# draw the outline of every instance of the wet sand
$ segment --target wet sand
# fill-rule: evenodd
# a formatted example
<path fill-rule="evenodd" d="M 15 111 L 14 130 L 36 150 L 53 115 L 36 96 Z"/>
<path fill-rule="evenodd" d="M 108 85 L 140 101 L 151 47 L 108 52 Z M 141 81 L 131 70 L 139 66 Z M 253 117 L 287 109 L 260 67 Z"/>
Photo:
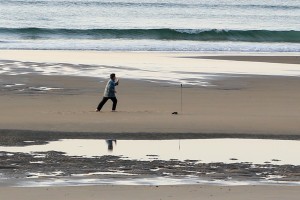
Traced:
<path fill-rule="evenodd" d="M 273 63 L 277 63 L 296 64 L 300 64 L 300 56 L 273 56 L 269 55 L 263 56 L 264 55 L 257 56 L 253 56 L 247 55 L 249 56 L 238 55 L 232 56 L 229 55 L 225 56 L 192 56 L 188 58 L 204 59 L 221 60 L 244 61 L 257 62 Z"/>
<path fill-rule="evenodd" d="M 210 87 L 192 86 L 183 87 L 183 105 L 181 114 L 180 91 L 180 86 L 122 79 L 117 89 L 119 102 L 116 113 L 111 113 L 111 102 L 107 102 L 101 113 L 94 112 L 102 96 L 105 83 L 99 83 L 99 79 L 84 77 L 27 75 L 12 76 L 0 75 L 2 83 L 0 105 L 1 114 L 0 119 L 0 126 L 4 135 L 5 130 L 28 130 L 50 132 L 88 133 L 105 134 L 111 133 L 116 134 L 124 133 L 129 135 L 143 133 L 164 134 L 176 134 L 183 133 L 187 138 L 191 138 L 190 134 L 210 134 L 212 137 L 217 134 L 238 135 L 254 135 L 264 135 L 270 138 L 274 135 L 281 136 L 299 136 L 300 110 L 300 95 L 297 91 L 300 86 L 300 79 L 295 77 L 249 76 L 229 77 L 211 81 L 215 86 Z M 63 89 L 42 91 L 33 88 L 46 87 Z M 8 84 L 19 83 L 24 85 L 12 87 L 5 87 L 3 83 Z M 158 139 L 164 135 L 156 135 Z M 171 114 L 178 111 L 178 115 Z"/>
<path fill-rule="evenodd" d="M 164 59 L 168 57 L 178 62 L 178 59 L 173 58 L 188 58 L 201 59 L 226 60 L 238 61 L 261 62 L 271 63 L 294 64 L 299 64 L 299 53 L 232 53 L 228 52 L 220 53 L 180 52 L 152 52 L 146 51 L 142 52 L 102 51 L 80 51 L 48 50 L 0 50 L 0 60 L 12 60 L 34 62 L 44 62 L 65 63 L 69 63 L 76 64 L 74 63 L 89 64 L 102 64 L 107 62 L 111 63 L 118 59 L 123 62 L 134 60 L 144 60 L 146 61 L 154 59 Z M 193 59 L 188 60 L 192 63 Z M 168 61 L 173 61 L 169 59 Z"/>
<path fill-rule="evenodd" d="M 202 199 L 225 200 L 251 200 L 255 199 L 264 200 L 280 200 L 285 199 L 294 200 L 298 200 L 300 192 L 299 187 L 279 186 L 214 186 L 192 185 L 186 186 L 99 186 L 77 187 L 66 187 L 18 188 L 0 188 L 1 199 L 12 200 L 19 199 L 26 200 L 39 199 L 50 200 L 54 199 L 59 200 L 81 200 L 83 199 L 88 200 L 105 199 L 110 200 L 125 199 L 123 200 L 140 199 L 150 200 L 157 199 L 172 199 L 177 200 Z"/>
<path fill-rule="evenodd" d="M 123 183 L 134 184 L 144 183 L 145 185 L 154 184 L 159 181 L 161 184 L 172 185 L 178 183 L 191 184 L 195 183 L 202 184 L 208 183 L 215 184 L 234 184 L 238 185 L 247 183 L 257 185 L 263 184 L 292 185 L 299 185 L 300 181 L 299 166 L 284 164 L 286 165 L 272 164 L 270 161 L 263 164 L 257 164 L 249 162 L 242 162 L 234 158 L 230 158 L 236 162 L 231 163 L 215 162 L 206 163 L 199 160 L 187 160 L 182 161 L 177 159 L 163 160 L 156 155 L 148 155 L 149 160 L 140 160 L 127 158 L 123 156 L 109 155 L 100 155 L 91 157 L 69 156 L 61 152 L 54 151 L 27 153 L 16 153 L 0 151 L 1 161 L 0 169 L 2 173 L 0 181 L 0 186 L 37 186 L 41 184 L 56 186 L 52 179 L 60 181 L 60 185 L 87 185 L 91 184 L 91 179 L 95 179 L 94 184 L 113 184 L 114 180 L 118 182 L 123 179 Z M 173 179 L 179 179 L 175 183 L 167 182 Z M 154 179 L 165 179 L 160 181 Z M 6 183 L 5 180 L 11 180 Z"/>

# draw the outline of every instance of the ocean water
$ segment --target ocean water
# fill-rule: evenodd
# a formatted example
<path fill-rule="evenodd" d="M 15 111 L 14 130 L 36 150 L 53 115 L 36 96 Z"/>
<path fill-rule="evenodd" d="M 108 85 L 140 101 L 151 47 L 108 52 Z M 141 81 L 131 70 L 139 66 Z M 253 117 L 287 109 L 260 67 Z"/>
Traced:
<path fill-rule="evenodd" d="M 69 50 L 142 51 L 183 51 L 218 52 L 228 51 L 241 52 L 300 52 L 300 0 L 173 0 L 0 0 L 0 49 L 46 49 Z"/>

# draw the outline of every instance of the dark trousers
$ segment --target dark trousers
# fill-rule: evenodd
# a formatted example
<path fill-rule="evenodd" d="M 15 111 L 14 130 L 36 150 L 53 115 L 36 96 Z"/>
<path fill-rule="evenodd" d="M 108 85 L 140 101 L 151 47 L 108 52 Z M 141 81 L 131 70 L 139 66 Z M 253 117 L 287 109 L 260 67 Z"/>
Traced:
<path fill-rule="evenodd" d="M 100 111 L 104 105 L 109 99 L 113 102 L 112 109 L 113 111 L 116 110 L 117 102 L 117 98 L 115 97 L 103 97 L 102 101 L 100 102 L 97 108 L 97 110 L 98 110 Z"/>

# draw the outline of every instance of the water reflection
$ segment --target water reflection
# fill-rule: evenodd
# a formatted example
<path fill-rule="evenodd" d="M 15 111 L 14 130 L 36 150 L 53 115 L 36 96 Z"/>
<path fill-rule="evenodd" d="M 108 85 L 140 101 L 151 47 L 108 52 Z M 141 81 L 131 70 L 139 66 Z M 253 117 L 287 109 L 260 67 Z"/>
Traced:
<path fill-rule="evenodd" d="M 114 142 L 116 146 L 117 143 L 117 140 L 108 139 L 107 141 L 106 139 L 106 142 L 108 146 L 108 151 L 112 152 L 113 150 L 113 144 Z"/>
<path fill-rule="evenodd" d="M 122 159 L 145 160 L 153 160 L 155 154 L 155 159 L 166 160 L 176 159 L 181 161 L 188 160 L 196 160 L 203 163 L 220 162 L 228 163 L 245 162 L 250 162 L 254 164 L 264 164 L 268 163 L 281 165 L 286 164 L 300 165 L 300 140 L 278 140 L 256 139 L 197 139 L 175 140 L 119 140 L 117 145 L 117 140 L 113 139 L 104 140 L 94 139 L 64 139 L 57 141 L 52 141 L 47 144 L 41 145 L 31 145 L 19 147 L 14 147 L 0 146 L 0 151 L 31 153 L 35 152 L 58 151 L 63 152 L 69 156 L 78 156 L 89 157 L 110 155 L 121 156 Z"/>

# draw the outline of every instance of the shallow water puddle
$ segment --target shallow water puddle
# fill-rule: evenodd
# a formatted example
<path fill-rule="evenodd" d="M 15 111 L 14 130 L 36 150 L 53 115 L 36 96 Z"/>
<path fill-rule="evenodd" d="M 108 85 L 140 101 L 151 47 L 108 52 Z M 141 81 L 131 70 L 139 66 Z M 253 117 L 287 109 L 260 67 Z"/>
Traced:
<path fill-rule="evenodd" d="M 67 186 L 76 186 L 99 185 L 157 185 L 155 186 L 162 185 L 194 185 L 198 184 L 203 185 L 234 186 L 257 185 L 276 185 L 281 184 L 279 185 L 299 186 L 300 184 L 299 182 L 275 181 L 239 181 L 217 180 L 202 180 L 197 177 L 169 178 L 171 177 L 158 177 L 154 178 L 141 178 L 129 179 L 125 178 L 103 179 L 68 179 L 64 178 L 60 179 L 44 179 L 32 181 L 28 180 L 22 180 L 17 184 L 13 186 L 18 187 L 36 187 Z"/>
<path fill-rule="evenodd" d="M 122 159 L 139 160 L 144 160 L 146 161 L 159 159 L 160 160 L 167 160 L 176 159 L 181 161 L 188 160 L 196 160 L 201 163 L 222 162 L 226 163 L 249 162 L 255 164 L 268 164 L 268 163 L 280 165 L 287 164 L 296 165 L 300 165 L 300 141 L 294 140 L 275 140 L 253 139 L 196 139 L 174 140 L 112 140 L 78 139 L 62 139 L 64 140 L 52 141 L 44 145 L 30 145 L 30 141 L 27 146 L 16 147 L 12 146 L 8 147 L 0 146 L 0 151 L 12 152 L 19 152 L 35 154 L 34 152 L 56 151 L 63 152 L 69 156 L 91 157 L 109 155 L 121 156 Z"/>

